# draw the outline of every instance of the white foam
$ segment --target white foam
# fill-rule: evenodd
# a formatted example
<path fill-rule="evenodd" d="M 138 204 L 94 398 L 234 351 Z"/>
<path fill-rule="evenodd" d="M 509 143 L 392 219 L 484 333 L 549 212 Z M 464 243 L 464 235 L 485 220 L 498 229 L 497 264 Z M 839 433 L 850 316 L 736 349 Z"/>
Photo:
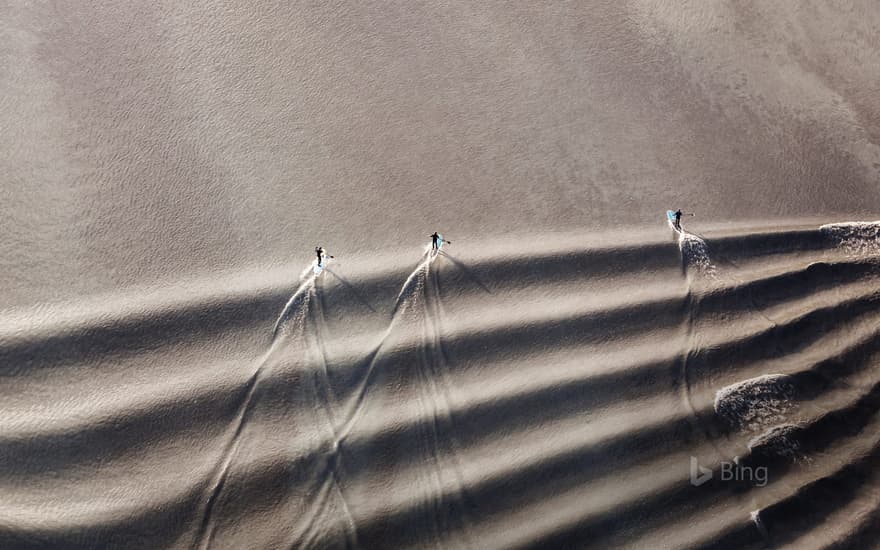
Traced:
<path fill-rule="evenodd" d="M 838 247 L 849 255 L 861 257 L 868 257 L 880 255 L 880 221 L 868 222 L 858 221 L 854 222 L 845 222 L 822 225 L 819 230 L 833 238 Z"/>
<path fill-rule="evenodd" d="M 317 265 L 317 259 L 314 259 L 300 274 L 299 280 L 302 282 L 309 278 L 313 278 L 315 274 L 315 269 L 314 269 Z"/>
<path fill-rule="evenodd" d="M 750 514 L 751 521 L 754 523 L 759 532 L 765 539 L 769 537 L 769 534 L 760 516 L 760 510 L 753 510 Z"/>
<path fill-rule="evenodd" d="M 679 231 L 679 247 L 683 258 L 688 266 L 692 266 L 703 275 L 714 276 L 716 272 L 716 268 L 710 259 L 708 244 L 701 238 L 697 236 L 683 231 Z"/>
<path fill-rule="evenodd" d="M 423 259 L 405 281 L 396 299 L 395 311 L 404 312 L 410 304 L 410 301 L 418 297 L 421 293 L 427 279 L 428 271 L 435 258 L 438 256 L 440 250 L 434 249 L 429 244 L 423 251 Z"/>
<path fill-rule="evenodd" d="M 761 376 L 745 380 L 725 387 L 717 391 L 714 403 L 715 412 L 735 428 L 757 431 L 786 420 L 786 414 L 793 406 L 792 399 L 795 391 L 790 376 L 781 374 L 766 374 Z"/>
<path fill-rule="evenodd" d="M 295 307 L 299 304 L 301 308 L 308 303 L 308 298 L 311 291 L 314 287 L 316 276 L 313 269 L 317 264 L 317 260 L 313 260 L 311 264 L 300 275 L 301 284 L 285 305 L 276 321 L 273 330 L 273 335 L 277 335 L 279 330 Z"/>

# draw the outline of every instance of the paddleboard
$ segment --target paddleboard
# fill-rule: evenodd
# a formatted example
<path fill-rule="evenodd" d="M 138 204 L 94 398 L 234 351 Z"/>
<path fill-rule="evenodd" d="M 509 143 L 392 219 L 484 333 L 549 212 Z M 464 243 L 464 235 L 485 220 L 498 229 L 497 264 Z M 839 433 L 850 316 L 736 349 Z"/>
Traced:
<path fill-rule="evenodd" d="M 323 259 L 323 265 L 318 266 L 317 262 L 313 267 L 313 271 L 315 275 L 319 275 L 324 269 L 327 265 L 331 258 L 331 256 L 325 254 L 324 258 Z"/>
<path fill-rule="evenodd" d="M 439 251 L 443 246 L 445 242 L 445 241 L 442 235 L 438 233 L 439 239 L 438 237 L 437 248 Z"/>
<path fill-rule="evenodd" d="M 676 220 L 675 211 L 669 210 L 667 210 L 667 217 L 670 224 L 672 225 L 673 229 L 679 230 L 676 227 L 675 222 Z"/>

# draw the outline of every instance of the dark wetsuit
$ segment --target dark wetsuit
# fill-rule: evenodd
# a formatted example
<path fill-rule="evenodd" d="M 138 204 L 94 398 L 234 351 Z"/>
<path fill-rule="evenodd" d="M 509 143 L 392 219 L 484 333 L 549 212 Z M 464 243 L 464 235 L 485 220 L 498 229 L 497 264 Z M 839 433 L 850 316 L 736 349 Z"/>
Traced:
<path fill-rule="evenodd" d="M 432 249 L 434 250 L 438 250 L 439 248 L 439 243 L 440 235 L 436 232 L 435 232 L 431 235 L 432 241 Z"/>
<path fill-rule="evenodd" d="M 681 230 L 681 228 L 680 221 L 682 216 L 682 212 L 680 209 L 675 212 L 675 221 L 674 225 L 677 230 Z"/>
<path fill-rule="evenodd" d="M 324 255 L 324 250 L 322 247 L 318 247 L 315 249 L 318 261 L 318 267 L 322 267 Z"/>

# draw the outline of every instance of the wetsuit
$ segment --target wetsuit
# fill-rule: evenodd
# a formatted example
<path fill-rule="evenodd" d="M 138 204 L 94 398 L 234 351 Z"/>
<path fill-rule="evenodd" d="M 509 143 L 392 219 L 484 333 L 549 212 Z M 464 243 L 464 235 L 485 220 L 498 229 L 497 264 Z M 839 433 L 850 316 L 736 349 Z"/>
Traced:
<path fill-rule="evenodd" d="M 324 253 L 324 249 L 321 247 L 316 247 L 316 249 L 315 249 L 318 261 L 318 266 L 322 268 Z"/>
<path fill-rule="evenodd" d="M 431 236 L 432 240 L 432 249 L 434 250 L 438 250 L 439 248 L 439 241 L 440 237 L 438 233 L 434 232 Z"/>
<path fill-rule="evenodd" d="M 682 212 L 680 209 L 675 212 L 675 227 L 677 230 L 681 230 L 681 228 L 680 221 L 682 216 Z"/>

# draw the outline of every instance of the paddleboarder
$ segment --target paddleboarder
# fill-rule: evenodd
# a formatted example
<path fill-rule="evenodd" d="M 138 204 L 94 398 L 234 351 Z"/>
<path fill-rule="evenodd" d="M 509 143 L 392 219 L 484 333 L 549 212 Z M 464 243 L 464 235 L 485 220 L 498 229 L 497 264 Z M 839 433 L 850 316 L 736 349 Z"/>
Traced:
<path fill-rule="evenodd" d="M 445 240 L 440 234 L 435 231 L 430 237 L 432 238 L 432 250 L 439 250 L 442 243 L 451 244 L 451 241 Z"/>
<path fill-rule="evenodd" d="M 683 215 L 688 215 L 693 216 L 696 214 L 690 213 L 685 214 L 679 209 L 674 212 L 674 226 L 677 231 L 682 231 L 680 220 Z"/>
<path fill-rule="evenodd" d="M 316 256 L 317 254 L 318 267 L 323 267 L 323 263 L 326 256 L 325 250 L 321 246 L 315 247 Z M 331 254 L 330 258 L 334 258 Z"/>

